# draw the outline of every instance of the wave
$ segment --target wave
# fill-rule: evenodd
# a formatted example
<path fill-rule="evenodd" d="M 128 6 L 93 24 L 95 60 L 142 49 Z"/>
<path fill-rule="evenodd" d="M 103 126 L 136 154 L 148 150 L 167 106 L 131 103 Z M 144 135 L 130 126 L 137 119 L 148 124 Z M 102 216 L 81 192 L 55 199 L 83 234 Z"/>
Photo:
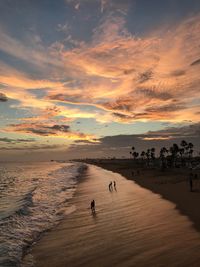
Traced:
<path fill-rule="evenodd" d="M 81 163 L 55 163 L 50 166 L 47 164 L 34 166 L 33 164 L 20 167 L 21 171 L 19 171 L 19 167 L 14 170 L 15 178 L 13 181 L 14 176 L 10 176 L 11 184 L 6 187 L 7 191 L 1 191 L 1 196 L 4 204 L 0 214 L 0 266 L 6 267 L 9 266 L 16 267 L 21 266 L 21 260 L 26 251 L 33 243 L 37 241 L 41 234 L 56 225 L 65 216 L 75 210 L 75 207 L 70 205 L 70 200 L 73 196 L 76 190 L 77 184 L 86 167 Z M 4 176 L 7 176 L 7 184 L 9 184 L 9 171 L 4 172 Z"/>

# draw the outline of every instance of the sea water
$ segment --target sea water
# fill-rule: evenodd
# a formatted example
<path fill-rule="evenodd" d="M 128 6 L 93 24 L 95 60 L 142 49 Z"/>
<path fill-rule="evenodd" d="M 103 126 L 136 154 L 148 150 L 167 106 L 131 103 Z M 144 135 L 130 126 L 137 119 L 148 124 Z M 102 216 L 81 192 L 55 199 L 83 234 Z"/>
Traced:
<path fill-rule="evenodd" d="M 28 249 L 41 235 L 45 231 L 51 228 L 61 220 L 65 215 L 74 211 L 75 207 L 70 204 L 70 200 L 74 195 L 80 175 L 84 171 L 85 165 L 81 163 L 38 162 L 36 163 L 0 163 L 0 267 L 13 266 L 21 266 L 21 259 Z"/>

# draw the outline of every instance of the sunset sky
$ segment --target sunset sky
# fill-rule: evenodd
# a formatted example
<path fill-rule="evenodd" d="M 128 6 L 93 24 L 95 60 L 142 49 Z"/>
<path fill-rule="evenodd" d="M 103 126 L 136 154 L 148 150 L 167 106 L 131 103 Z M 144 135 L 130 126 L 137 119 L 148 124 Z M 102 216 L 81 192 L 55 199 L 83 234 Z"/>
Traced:
<path fill-rule="evenodd" d="M 133 145 L 140 151 L 153 146 L 157 148 L 179 142 L 183 139 L 194 142 L 196 154 L 200 147 L 200 0 L 194 0 L 32 0 L 0 0 L 0 160 L 38 160 L 86 157 L 119 156 L 128 156 L 129 147 Z"/>

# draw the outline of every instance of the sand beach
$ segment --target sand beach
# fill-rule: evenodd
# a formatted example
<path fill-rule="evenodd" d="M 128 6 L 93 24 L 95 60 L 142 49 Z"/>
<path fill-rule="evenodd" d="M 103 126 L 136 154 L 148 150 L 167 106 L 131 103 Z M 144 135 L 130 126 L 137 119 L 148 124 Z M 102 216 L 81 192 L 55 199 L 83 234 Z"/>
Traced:
<path fill-rule="evenodd" d="M 31 252 L 36 267 L 57 267 L 100 266 L 104 267 L 115 266 L 199 266 L 200 258 L 200 233 L 193 227 L 193 223 L 187 216 L 183 216 L 176 208 L 178 206 L 171 202 L 163 199 L 161 195 L 144 188 L 132 181 L 127 179 L 120 174 L 103 169 L 89 164 L 88 168 L 78 187 L 77 191 L 72 201 L 75 211 L 69 215 L 56 227 L 42 237 L 40 241 L 36 243 Z M 90 208 L 90 202 L 93 198 L 96 202 L 96 213 L 92 214 Z M 110 181 L 116 181 L 116 189 L 110 191 L 108 187 Z M 122 174 L 127 177 L 126 171 Z"/>
<path fill-rule="evenodd" d="M 159 169 L 161 168 L 147 168 L 139 166 L 135 166 L 132 160 L 116 160 L 106 160 L 94 160 L 88 161 L 96 165 L 108 170 L 119 173 L 128 179 L 135 181 L 137 184 L 158 194 L 165 199 L 170 201 L 175 204 L 176 209 L 181 213 L 186 216 L 188 216 L 193 223 L 193 225 L 196 229 L 196 230 L 200 231 L 200 215 L 199 211 L 200 197 L 200 170 L 192 171 L 198 175 L 198 179 L 193 181 L 193 192 L 190 192 L 189 181 L 188 182 L 189 173 L 191 172 L 189 168 L 167 169 L 164 172 Z M 138 169 L 139 175 L 137 172 Z"/>

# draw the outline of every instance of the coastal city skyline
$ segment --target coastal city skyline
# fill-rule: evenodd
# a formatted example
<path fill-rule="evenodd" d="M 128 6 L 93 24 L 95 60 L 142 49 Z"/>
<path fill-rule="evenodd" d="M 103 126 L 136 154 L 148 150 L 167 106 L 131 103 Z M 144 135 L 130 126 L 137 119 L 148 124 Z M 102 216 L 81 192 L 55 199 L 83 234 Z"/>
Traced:
<path fill-rule="evenodd" d="M 41 160 L 89 157 L 123 156 L 128 157 L 132 145 L 140 151 L 149 147 L 159 148 L 163 146 L 168 146 L 185 140 L 194 144 L 194 155 L 198 155 L 200 148 L 199 140 L 200 130 L 200 92 L 199 88 L 200 80 L 200 2 L 196 0 L 191 1 L 185 0 L 150 1 L 146 0 L 64 0 L 58 1 L 2 0 L 0 4 L 0 160 Z"/>

